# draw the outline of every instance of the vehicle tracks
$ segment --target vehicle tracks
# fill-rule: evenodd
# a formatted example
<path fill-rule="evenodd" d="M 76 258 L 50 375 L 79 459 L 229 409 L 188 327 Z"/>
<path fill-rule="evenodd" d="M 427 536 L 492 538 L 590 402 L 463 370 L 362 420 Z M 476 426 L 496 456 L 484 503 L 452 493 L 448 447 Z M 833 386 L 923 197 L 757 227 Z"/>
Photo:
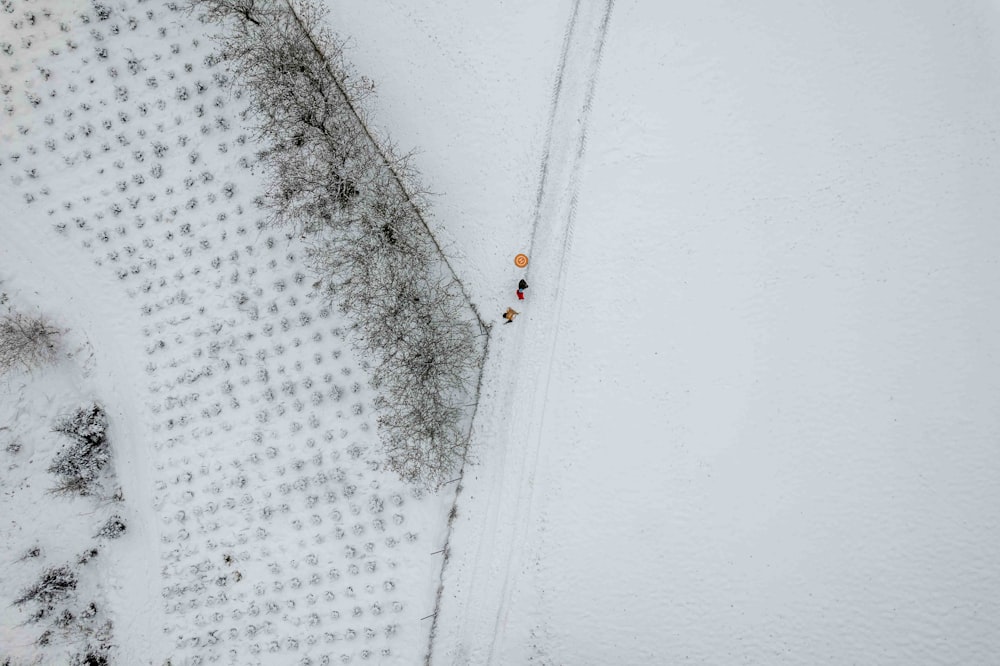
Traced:
<path fill-rule="evenodd" d="M 440 652 L 451 653 L 454 664 L 504 663 L 504 639 L 520 572 L 527 561 L 526 549 L 536 506 L 535 472 L 544 443 L 543 431 L 561 324 L 566 258 L 570 250 L 586 146 L 588 122 L 615 0 L 598 3 L 575 0 L 566 28 L 552 89 L 528 246 L 531 265 L 524 275 L 532 285 L 532 317 L 522 319 L 509 345 L 497 352 L 493 367 L 504 369 L 496 379 L 492 410 L 483 419 L 494 431 L 486 474 L 494 478 L 479 490 L 489 494 L 475 520 L 465 524 L 467 544 L 475 544 L 453 577 L 459 605 L 455 640 L 458 644 L 441 648 Z"/>

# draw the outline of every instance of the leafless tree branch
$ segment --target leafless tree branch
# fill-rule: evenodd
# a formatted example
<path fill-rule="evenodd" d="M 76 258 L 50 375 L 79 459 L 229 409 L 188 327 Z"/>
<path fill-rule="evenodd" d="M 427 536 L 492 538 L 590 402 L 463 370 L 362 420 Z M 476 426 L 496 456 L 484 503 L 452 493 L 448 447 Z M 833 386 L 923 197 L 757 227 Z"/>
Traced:
<path fill-rule="evenodd" d="M 273 224 L 292 228 L 309 242 L 308 257 L 324 295 L 356 324 L 356 343 L 374 363 L 372 382 L 379 392 L 378 420 L 388 466 L 409 481 L 433 485 L 446 481 L 463 461 L 468 438 L 464 429 L 470 397 L 476 400 L 484 350 L 475 332 L 486 328 L 426 222 L 422 192 L 408 155 L 398 156 L 393 146 L 374 135 L 364 117 L 363 100 L 373 91 L 370 82 L 353 74 L 343 55 L 343 44 L 326 28 L 321 7 L 307 0 L 192 0 L 206 19 L 223 22 L 226 27 L 220 39 L 221 54 L 252 98 L 250 115 L 265 149 L 260 155 L 269 175 L 265 199 Z"/>
<path fill-rule="evenodd" d="M 13 313 L 0 318 L 0 374 L 16 370 L 30 371 L 38 367 L 54 362 L 57 357 L 60 334 L 60 330 L 42 316 L 31 316 L 20 313 Z"/>

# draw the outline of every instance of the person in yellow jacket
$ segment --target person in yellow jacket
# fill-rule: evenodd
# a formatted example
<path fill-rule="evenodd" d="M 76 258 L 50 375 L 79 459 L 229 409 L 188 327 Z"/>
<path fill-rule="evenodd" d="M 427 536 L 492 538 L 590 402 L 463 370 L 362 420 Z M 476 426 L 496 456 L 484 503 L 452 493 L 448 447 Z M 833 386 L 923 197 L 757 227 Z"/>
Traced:
<path fill-rule="evenodd" d="M 502 317 L 506 320 L 505 323 L 512 323 L 514 319 L 519 313 L 508 306 L 507 312 L 503 313 Z"/>

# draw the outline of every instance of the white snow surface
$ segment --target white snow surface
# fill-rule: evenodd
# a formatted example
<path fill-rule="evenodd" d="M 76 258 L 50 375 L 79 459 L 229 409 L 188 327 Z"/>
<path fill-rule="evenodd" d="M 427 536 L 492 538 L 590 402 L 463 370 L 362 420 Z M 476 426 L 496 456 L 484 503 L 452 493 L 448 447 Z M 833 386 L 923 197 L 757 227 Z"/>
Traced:
<path fill-rule="evenodd" d="M 154 2 L 117 3 L 111 21 L 80 25 L 84 4 L 51 2 L 52 18 L 13 28 L 45 0 L 13 0 L 14 13 L 0 15 L 0 288 L 22 309 L 41 310 L 72 331 L 59 367 L 8 383 L 1 398 L 20 433 L 89 398 L 107 405 L 130 531 L 94 560 L 115 619 L 118 663 L 422 663 L 432 625 L 431 664 L 990 663 L 1000 651 L 1000 14 L 993 3 L 328 0 L 331 27 L 346 39 L 357 70 L 378 84 L 369 120 L 415 157 L 427 185 L 434 192 L 432 223 L 483 314 L 495 318 L 469 464 L 460 480 L 434 496 L 412 492 L 380 469 L 364 365 L 352 355 L 340 321 L 296 282 L 302 243 L 272 230 L 257 229 L 253 144 L 238 140 L 240 103 L 212 81 L 206 29 Z M 34 521 L 46 460 L 5 462 L 3 557 L 13 562 L 33 537 L 48 558 L 79 551 L 64 534 Z M 82 543 L 104 517 L 81 500 L 56 515 Z M 36 651 L 9 609 L 4 615 L 1 648 L 27 659 Z M 33 564 L 18 561 L 2 579 L 4 604 L 31 578 Z M 440 606 L 433 612 L 448 510 L 458 488 Z M 523 303 L 513 294 L 523 276 L 531 284 Z M 29 452 L 49 456 L 53 445 L 44 438 Z M 513 306 L 518 319 L 503 325 L 499 312 Z M 519 251 L 531 256 L 527 270 L 512 264 Z"/>
<path fill-rule="evenodd" d="M 998 130 L 1000 17 L 993 3 L 687 3 L 566 1 L 548 3 L 330 2 L 336 25 L 352 37 L 354 63 L 380 83 L 377 119 L 403 145 L 421 146 L 420 167 L 439 197 L 437 223 L 459 252 L 458 264 L 487 313 L 512 305 L 523 313 L 513 324 L 497 326 L 473 443 L 476 460 L 463 481 L 433 651 L 435 664 L 782 663 L 987 663 L 999 649 L 1000 573 L 994 561 L 1000 542 L 998 328 Z M 513 284 L 524 275 L 530 285 L 523 305 L 514 300 Z M 532 255 L 525 273 L 511 264 L 518 250 Z"/>

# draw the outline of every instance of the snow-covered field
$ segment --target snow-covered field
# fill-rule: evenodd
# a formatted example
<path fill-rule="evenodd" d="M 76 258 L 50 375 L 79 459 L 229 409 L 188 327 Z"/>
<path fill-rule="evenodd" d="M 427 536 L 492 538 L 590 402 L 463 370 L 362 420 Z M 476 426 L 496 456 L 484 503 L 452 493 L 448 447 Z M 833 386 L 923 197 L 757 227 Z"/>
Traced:
<path fill-rule="evenodd" d="M 68 329 L 60 364 L 0 386 L 3 519 L 0 654 L 28 663 L 63 663 L 77 645 L 32 645 L 40 630 L 7 604 L 43 567 L 75 561 L 113 510 L 129 528 L 81 569 L 77 606 L 94 601 L 114 624 L 115 663 L 421 663 L 429 647 L 433 664 L 784 663 L 989 663 L 998 652 L 1000 415 L 997 247 L 1000 17 L 991 3 L 668 3 L 635 0 L 326 2 L 355 67 L 378 84 L 372 123 L 409 149 L 435 197 L 433 224 L 480 310 L 496 317 L 471 452 L 475 464 L 439 494 L 408 489 L 380 468 L 365 365 L 352 354 L 342 319 L 312 296 L 300 240 L 260 226 L 255 147 L 211 52 L 208 28 L 152 0 L 113 3 L 106 21 L 88 3 L 9 0 L 1 4 L 0 288 L 13 308 L 44 313 Z M 123 503 L 50 497 L 46 468 L 60 441 L 48 429 L 57 416 L 93 399 L 106 405 Z M 433 612 L 454 490 L 459 490 L 439 612 Z M 512 293 L 519 276 L 531 284 L 523 304 Z M 523 314 L 509 326 L 498 315 L 510 304 Z M 513 267 L 517 251 L 531 255 L 527 271 Z"/>
<path fill-rule="evenodd" d="M 22 311 L 41 310 L 72 332 L 70 349 L 87 349 L 87 382 L 74 381 L 72 362 L 6 384 L 4 401 L 18 406 L 23 440 L 46 432 L 52 414 L 72 409 L 83 399 L 106 405 L 129 531 L 97 558 L 112 612 L 116 663 L 325 663 L 357 661 L 416 663 L 426 651 L 429 622 L 419 619 L 433 612 L 441 555 L 437 555 L 449 506 L 447 493 L 432 497 L 381 470 L 365 365 L 352 354 L 341 317 L 312 296 L 300 241 L 265 226 L 254 201 L 260 190 L 254 147 L 239 119 L 243 103 L 225 86 L 223 69 L 213 62 L 208 28 L 155 2 L 115 5 L 103 21 L 92 7 L 22 3 L 5 16 L 4 36 L 12 52 L 4 62 L 5 107 L 2 164 L 6 210 L 0 246 L 0 278 Z M 43 440 L 13 455 L 9 488 L 29 469 L 31 490 L 10 493 L 4 511 L 17 538 L 3 544 L 11 561 L 36 540 L 43 556 L 16 564 L 1 593 L 9 600 L 45 566 L 62 564 L 69 521 L 95 532 L 103 514 L 87 501 L 45 498 L 45 467 L 56 445 Z M 56 642 L 41 652 L 31 645 L 43 626 L 16 627 L 16 617 L 5 611 L 15 637 L 2 648 L 13 657 L 56 664 L 79 646 Z M 68 518 L 40 525 L 26 508 L 37 506 Z"/>
<path fill-rule="evenodd" d="M 604 31 L 606 3 L 566 1 L 468 8 L 462 2 L 331 4 L 356 43 L 355 63 L 380 83 L 381 120 L 402 143 L 422 146 L 421 167 L 441 196 L 439 215 L 482 302 L 522 310 L 523 317 L 498 331 L 475 443 L 480 464 L 466 473 L 437 626 L 434 663 L 987 663 L 997 654 L 1000 574 L 992 559 L 1000 545 L 998 416 L 998 267 L 997 58 L 999 17 L 990 3 L 771 4 L 615 2 Z M 513 253 L 531 248 L 528 301 L 521 308 L 513 301 Z M 600 66 L 591 62 L 603 36 Z"/>

